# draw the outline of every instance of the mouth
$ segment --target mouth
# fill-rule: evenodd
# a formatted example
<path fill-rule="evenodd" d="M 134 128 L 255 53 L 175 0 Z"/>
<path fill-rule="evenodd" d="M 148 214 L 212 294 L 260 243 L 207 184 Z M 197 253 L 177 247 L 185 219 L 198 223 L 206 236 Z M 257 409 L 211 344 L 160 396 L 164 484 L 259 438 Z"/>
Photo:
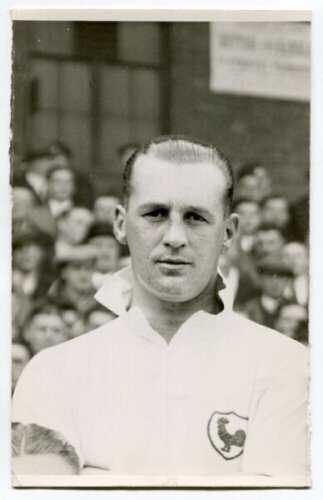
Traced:
<path fill-rule="evenodd" d="M 183 266 L 190 265 L 190 262 L 182 259 L 176 258 L 168 258 L 164 259 L 161 259 L 157 261 L 157 262 L 161 264 L 165 264 L 171 266 Z"/>

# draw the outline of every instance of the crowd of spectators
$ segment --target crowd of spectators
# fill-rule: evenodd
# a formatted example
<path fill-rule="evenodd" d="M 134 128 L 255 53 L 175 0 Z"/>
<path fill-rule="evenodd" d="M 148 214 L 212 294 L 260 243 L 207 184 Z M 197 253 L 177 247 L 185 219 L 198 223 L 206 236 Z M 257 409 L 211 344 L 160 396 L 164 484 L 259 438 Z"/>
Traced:
<path fill-rule="evenodd" d="M 22 370 L 31 357 L 43 349 L 83 334 L 113 319 L 114 315 L 95 302 L 94 295 L 109 274 L 129 265 L 129 256 L 115 239 L 112 228 L 115 207 L 120 201 L 114 193 L 105 192 L 95 193 L 88 178 L 80 174 L 73 166 L 71 154 L 64 144 L 55 141 L 47 150 L 29 152 L 13 169 L 12 186 L 12 382 L 13 389 Z M 250 165 L 240 171 L 237 179 L 234 211 L 240 215 L 240 230 L 234 247 L 221 258 L 220 269 L 227 282 L 224 298 L 239 313 L 306 344 L 308 337 L 308 205 L 304 199 L 292 206 L 284 196 L 273 192 L 272 181 L 266 169 L 259 165 Z"/>

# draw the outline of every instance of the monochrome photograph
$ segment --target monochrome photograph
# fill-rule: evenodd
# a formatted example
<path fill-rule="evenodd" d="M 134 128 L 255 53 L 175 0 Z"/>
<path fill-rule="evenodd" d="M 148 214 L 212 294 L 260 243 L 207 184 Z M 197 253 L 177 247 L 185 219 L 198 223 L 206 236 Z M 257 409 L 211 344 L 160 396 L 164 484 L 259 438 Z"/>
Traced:
<path fill-rule="evenodd" d="M 309 224 L 311 65 L 311 31 L 310 12 L 301 19 L 258 16 L 239 21 L 228 14 L 226 19 L 163 18 L 144 16 L 139 20 L 126 17 L 90 20 L 24 18 L 16 14 L 13 19 L 10 174 L 12 209 L 11 375 L 12 381 L 12 483 L 14 487 L 209 487 L 311 487 L 309 377 Z"/>

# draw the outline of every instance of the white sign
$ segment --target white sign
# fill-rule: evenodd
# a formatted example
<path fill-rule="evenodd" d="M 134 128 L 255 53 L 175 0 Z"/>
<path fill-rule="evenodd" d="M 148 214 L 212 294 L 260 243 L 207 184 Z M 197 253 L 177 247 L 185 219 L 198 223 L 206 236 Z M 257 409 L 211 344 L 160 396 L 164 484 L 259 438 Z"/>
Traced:
<path fill-rule="evenodd" d="M 310 99 L 310 24 L 301 22 L 285 23 L 286 22 L 228 23 L 211 23 L 210 48 L 210 90 L 221 93 L 238 94 L 306 101 Z"/>

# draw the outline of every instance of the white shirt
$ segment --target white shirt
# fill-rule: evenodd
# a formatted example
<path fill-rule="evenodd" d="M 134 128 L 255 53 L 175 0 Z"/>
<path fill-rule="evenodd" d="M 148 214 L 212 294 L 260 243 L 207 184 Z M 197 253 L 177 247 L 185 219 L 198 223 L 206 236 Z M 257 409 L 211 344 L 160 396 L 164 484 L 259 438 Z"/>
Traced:
<path fill-rule="evenodd" d="M 28 364 L 18 383 L 13 400 L 13 420 L 26 424 L 33 423 L 58 431 L 74 446 L 82 465 L 107 469 L 114 474 L 197 475 L 218 475 L 238 473 L 305 476 L 307 472 L 307 349 L 283 335 L 263 327 L 236 314 L 230 308 L 214 316 L 200 310 L 186 321 L 168 344 L 150 326 L 138 306 L 125 311 L 132 287 L 124 279 L 123 271 L 114 277 L 115 288 L 111 290 L 112 278 L 106 283 L 107 295 L 102 291 L 97 293 L 106 305 L 111 298 L 111 308 L 120 317 L 88 334 L 41 352 Z"/>

